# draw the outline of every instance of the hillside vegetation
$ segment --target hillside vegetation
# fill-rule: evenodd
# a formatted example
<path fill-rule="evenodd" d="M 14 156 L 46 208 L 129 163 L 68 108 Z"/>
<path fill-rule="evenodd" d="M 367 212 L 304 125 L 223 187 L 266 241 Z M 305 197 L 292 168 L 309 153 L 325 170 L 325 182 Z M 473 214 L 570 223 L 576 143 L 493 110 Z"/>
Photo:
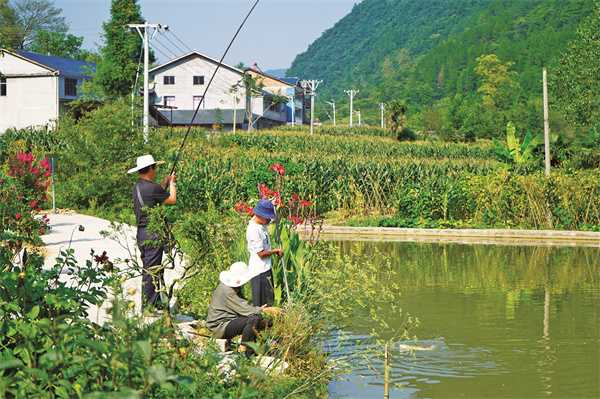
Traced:
<path fill-rule="evenodd" d="M 353 87 L 361 90 L 356 103 L 356 109 L 361 109 L 368 123 L 376 123 L 378 118 L 378 103 L 400 99 L 408 104 L 410 123 L 416 127 L 448 135 L 459 133 L 461 138 L 492 137 L 503 132 L 507 122 L 512 121 L 522 130 L 541 127 L 541 68 L 547 65 L 551 76 L 555 73 L 561 57 L 575 37 L 578 26 L 594 10 L 595 0 L 423 0 L 364 0 L 332 28 L 327 31 L 302 54 L 298 56 L 288 71 L 289 75 L 324 79 L 319 95 L 320 117 L 326 118 L 324 101 L 333 98 L 338 100 L 342 114 L 348 115 L 344 90 Z M 491 81 L 500 89 L 500 101 L 491 107 L 484 107 L 482 86 Z M 552 123 L 555 132 L 567 129 L 559 113 L 554 111 Z"/>

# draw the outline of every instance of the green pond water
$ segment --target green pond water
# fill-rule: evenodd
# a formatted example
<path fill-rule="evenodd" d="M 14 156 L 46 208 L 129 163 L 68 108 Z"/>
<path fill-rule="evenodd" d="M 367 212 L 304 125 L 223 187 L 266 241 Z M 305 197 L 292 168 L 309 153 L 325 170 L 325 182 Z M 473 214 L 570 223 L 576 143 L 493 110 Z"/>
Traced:
<path fill-rule="evenodd" d="M 403 293 L 396 299 L 402 308 L 420 319 L 420 325 L 414 332 L 419 340 L 410 344 L 433 349 L 426 351 L 407 352 L 401 345 L 407 342 L 396 342 L 393 349 L 392 398 L 600 398 L 600 249 L 591 248 L 519 247 L 439 244 L 339 242 L 340 250 L 358 260 L 382 262 L 390 259 Z M 358 354 L 367 348 L 376 349 L 380 346 L 367 336 L 372 327 L 369 318 L 360 314 L 348 321 L 348 327 L 332 336 L 326 344 L 332 358 L 351 356 L 351 372 L 330 384 L 330 396 L 336 398 L 383 398 L 383 368 L 381 360 L 375 356 L 365 359 Z M 389 312 L 383 316 L 391 325 L 400 324 L 396 314 Z M 339 336 L 350 336 L 350 340 L 340 340 Z M 381 281 L 382 291 L 388 282 Z"/>

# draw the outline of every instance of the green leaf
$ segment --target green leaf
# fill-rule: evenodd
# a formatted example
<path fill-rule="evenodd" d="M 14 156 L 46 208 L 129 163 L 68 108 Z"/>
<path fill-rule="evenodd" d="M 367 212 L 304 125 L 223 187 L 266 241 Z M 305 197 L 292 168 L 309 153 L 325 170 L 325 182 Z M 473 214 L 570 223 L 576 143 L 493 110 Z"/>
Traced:
<path fill-rule="evenodd" d="M 35 305 L 27 315 L 27 318 L 32 320 L 35 319 L 36 319 L 40 312 L 40 307 L 37 305 Z"/>
<path fill-rule="evenodd" d="M 23 362 L 21 360 L 14 358 L 3 361 L 0 361 L 0 370 L 3 370 L 15 368 L 19 368 L 23 366 Z"/>
<path fill-rule="evenodd" d="M 152 349 L 151 342 L 148 340 L 144 341 L 136 341 L 135 345 L 141 353 L 143 357 L 146 362 L 150 362 L 152 353 Z"/>

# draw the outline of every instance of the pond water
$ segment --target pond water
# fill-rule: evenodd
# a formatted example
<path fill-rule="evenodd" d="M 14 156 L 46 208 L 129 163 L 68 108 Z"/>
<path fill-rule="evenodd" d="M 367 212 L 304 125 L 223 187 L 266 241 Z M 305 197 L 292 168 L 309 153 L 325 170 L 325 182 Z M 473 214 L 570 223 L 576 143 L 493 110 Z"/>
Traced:
<path fill-rule="evenodd" d="M 401 341 L 394 343 L 392 355 L 393 398 L 600 398 L 600 250 L 591 248 L 516 247 L 440 244 L 339 242 L 339 250 L 359 261 L 391 261 L 402 293 L 397 300 L 403 309 L 419 318 L 420 324 L 413 332 L 419 339 L 411 342 Z M 350 373 L 330 385 L 331 398 L 383 398 L 383 368 L 381 359 L 370 354 L 367 359 L 354 355 Z M 331 337 L 327 345 L 333 359 L 382 346 L 367 338 L 372 327 L 368 317 L 358 314 L 356 318 L 348 319 L 346 329 Z M 384 317 L 393 326 L 402 327 L 393 310 Z M 407 350 L 406 344 L 429 350 Z M 341 345 L 339 335 L 352 337 Z M 383 291 L 389 282 L 381 281 Z"/>

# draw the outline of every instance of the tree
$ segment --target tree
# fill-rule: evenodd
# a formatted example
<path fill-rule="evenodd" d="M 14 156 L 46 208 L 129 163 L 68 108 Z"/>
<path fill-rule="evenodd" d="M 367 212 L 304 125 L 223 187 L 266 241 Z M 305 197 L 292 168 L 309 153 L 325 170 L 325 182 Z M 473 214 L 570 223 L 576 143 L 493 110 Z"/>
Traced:
<path fill-rule="evenodd" d="M 86 54 L 81 48 L 84 38 L 63 32 L 55 31 L 39 31 L 36 36 L 30 47 L 30 50 L 38 53 L 70 58 L 78 59 Z"/>
<path fill-rule="evenodd" d="M 133 90 L 138 64 L 142 50 L 141 46 L 142 42 L 137 32 L 128 29 L 126 25 L 134 23 L 145 23 L 137 0 L 112 0 L 111 9 L 111 19 L 103 24 L 105 45 L 101 51 L 102 59 L 97 67 L 96 82 L 100 87 L 104 96 L 113 98 L 127 95 Z"/>
<path fill-rule="evenodd" d="M 576 38 L 571 43 L 562 58 L 555 77 L 552 82 L 552 87 L 567 120 L 580 127 L 600 127 L 600 2 L 594 12 L 579 27 Z"/>
<path fill-rule="evenodd" d="M 477 58 L 477 64 L 475 68 L 475 72 L 479 77 L 481 82 L 477 91 L 482 97 L 484 106 L 494 110 L 499 109 L 506 108 L 514 90 L 517 86 L 516 79 L 516 74 L 510 70 L 513 64 L 512 62 L 502 63 L 500 59 L 494 54 L 483 55 Z"/>
<path fill-rule="evenodd" d="M 22 41 L 22 34 L 15 11 L 10 5 L 8 0 L 0 0 L 0 48 L 14 49 L 19 48 L 19 46 Z"/>
<path fill-rule="evenodd" d="M 20 29 L 21 39 L 18 47 L 21 49 L 27 49 L 34 41 L 39 32 L 44 31 L 51 32 L 66 33 L 68 30 L 68 26 L 62 13 L 62 9 L 55 7 L 52 1 L 48 0 L 17 0 L 14 7 Z"/>

